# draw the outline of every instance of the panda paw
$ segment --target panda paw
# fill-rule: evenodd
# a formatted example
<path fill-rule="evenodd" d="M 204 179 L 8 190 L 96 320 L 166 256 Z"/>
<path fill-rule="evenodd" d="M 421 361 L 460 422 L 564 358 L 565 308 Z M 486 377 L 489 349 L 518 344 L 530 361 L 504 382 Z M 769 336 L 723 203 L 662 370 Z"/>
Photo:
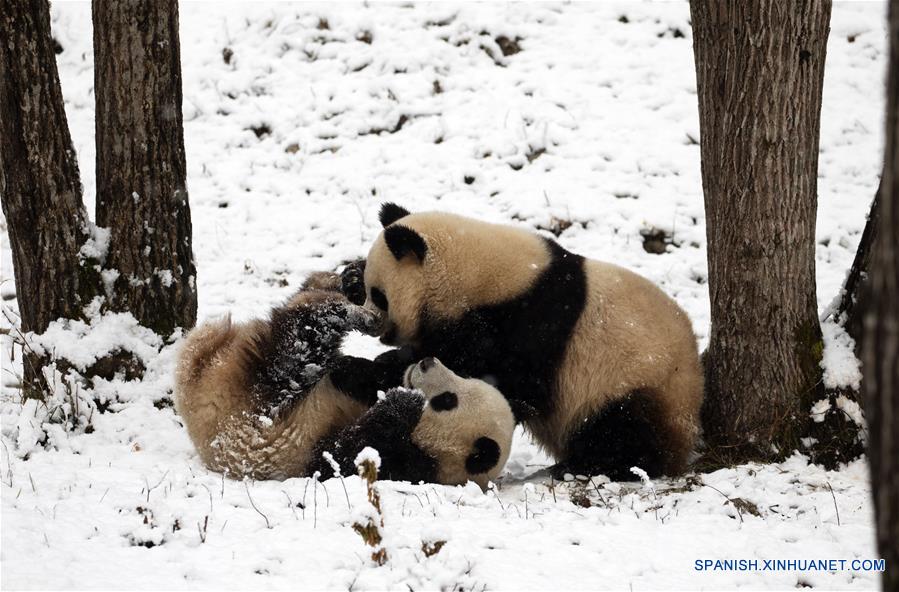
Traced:
<path fill-rule="evenodd" d="M 350 330 L 357 330 L 370 335 L 376 333 L 380 328 L 383 322 L 383 317 L 376 312 L 354 304 L 346 304 L 346 311 L 347 328 Z"/>
<path fill-rule="evenodd" d="M 358 305 L 364 304 L 366 297 L 364 281 L 364 275 L 366 259 L 358 259 L 347 264 L 340 275 L 341 291 L 351 303 Z"/>
<path fill-rule="evenodd" d="M 330 272 L 315 272 L 310 274 L 300 288 L 300 292 L 312 290 L 331 291 L 341 291 L 341 277 L 334 273 Z"/>

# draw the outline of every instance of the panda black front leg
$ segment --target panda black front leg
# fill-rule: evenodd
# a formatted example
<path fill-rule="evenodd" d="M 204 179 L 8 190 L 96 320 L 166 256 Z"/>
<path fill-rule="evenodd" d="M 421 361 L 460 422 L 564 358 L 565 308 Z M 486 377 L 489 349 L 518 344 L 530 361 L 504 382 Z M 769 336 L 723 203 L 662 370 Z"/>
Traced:
<path fill-rule="evenodd" d="M 329 453 L 343 475 L 356 474 L 355 459 L 366 446 L 378 450 L 381 460 L 380 478 L 385 480 L 435 482 L 437 477 L 437 464 L 435 459 L 427 454 L 412 441 L 411 436 L 413 430 L 423 416 L 424 396 L 404 389 L 392 389 L 383 400 L 373 407 L 355 423 L 327 437 L 316 445 L 307 472 L 313 475 L 317 470 L 323 479 L 332 476 L 333 467 L 324 457 L 325 452 Z"/>
<path fill-rule="evenodd" d="M 339 356 L 332 362 L 330 377 L 333 385 L 339 390 L 348 396 L 369 406 L 377 402 L 378 391 L 385 392 L 394 387 L 401 385 L 404 371 L 414 360 L 412 350 L 401 348 L 384 352 L 373 360 L 350 356 Z"/>
<path fill-rule="evenodd" d="M 646 392 L 637 390 L 625 397 L 610 403 L 583 423 L 571 436 L 566 447 L 566 458 L 550 469 L 553 476 L 561 480 L 566 473 L 589 476 L 602 474 L 614 481 L 634 481 L 640 477 L 630 470 L 635 466 L 644 470 L 651 478 L 662 475 L 667 460 L 663 440 L 660 436 L 661 415 L 657 401 Z"/>
<path fill-rule="evenodd" d="M 332 362 L 329 376 L 333 385 L 344 394 L 366 405 L 370 406 L 378 401 L 378 391 L 385 391 L 398 383 L 391 380 L 374 361 L 352 356 L 339 356 Z"/>

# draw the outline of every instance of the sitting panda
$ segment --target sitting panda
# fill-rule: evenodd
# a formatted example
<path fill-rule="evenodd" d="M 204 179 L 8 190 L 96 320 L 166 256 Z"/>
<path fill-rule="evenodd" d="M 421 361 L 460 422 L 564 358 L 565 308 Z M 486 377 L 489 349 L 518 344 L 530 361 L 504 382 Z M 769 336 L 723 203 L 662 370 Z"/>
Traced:
<path fill-rule="evenodd" d="M 453 485 L 471 479 L 481 484 L 496 477 L 508 456 L 514 424 L 512 413 L 501 394 L 485 382 L 460 379 L 434 360 L 426 360 L 407 370 L 407 386 L 422 392 L 391 391 L 384 401 L 377 400 L 377 392 L 399 383 L 404 361 L 388 352 L 375 361 L 339 355 L 343 336 L 352 329 L 371 331 L 378 318 L 345 298 L 347 282 L 334 274 L 316 274 L 285 304 L 274 309 L 269 319 L 237 324 L 227 319 L 206 323 L 190 332 L 182 348 L 176 373 L 175 405 L 205 466 L 235 478 L 276 479 L 312 475 L 317 471 L 325 479 L 334 473 L 322 454 L 331 450 L 345 471 L 355 472 L 344 453 L 371 445 L 383 454 L 382 475 L 398 479 L 436 481 Z"/>
<path fill-rule="evenodd" d="M 457 373 L 489 381 L 508 398 L 517 418 L 558 461 L 553 473 L 604 474 L 615 480 L 634 480 L 631 467 L 640 467 L 652 476 L 682 472 L 697 435 L 704 388 L 696 341 L 689 318 L 681 308 L 650 281 L 620 267 L 572 254 L 554 241 L 520 229 L 438 212 L 412 214 L 396 204 L 383 204 L 379 217 L 384 228 L 370 249 L 364 270 L 365 307 L 385 317 L 379 332 L 383 343 L 406 346 L 417 356 L 437 356 Z"/>

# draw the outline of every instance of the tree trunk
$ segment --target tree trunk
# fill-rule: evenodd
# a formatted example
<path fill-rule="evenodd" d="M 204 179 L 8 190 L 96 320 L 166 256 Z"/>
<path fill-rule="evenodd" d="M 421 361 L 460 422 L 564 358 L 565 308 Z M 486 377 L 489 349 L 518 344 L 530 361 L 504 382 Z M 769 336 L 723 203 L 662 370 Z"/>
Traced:
<path fill-rule="evenodd" d="M 882 182 L 873 200 L 853 263 L 846 280 L 837 308 L 834 312 L 835 319 L 842 322 L 845 329 L 855 342 L 857 353 L 860 348 L 863 322 L 862 318 L 866 307 L 863 300 L 867 292 L 866 286 L 879 225 Z"/>
<path fill-rule="evenodd" d="M 810 402 L 822 396 L 820 362 L 823 346 L 816 305 L 815 248 L 816 186 L 823 74 L 831 8 L 829 0 L 733 2 L 690 0 L 700 115 L 702 175 L 706 211 L 711 315 L 710 344 L 705 356 L 706 398 L 702 417 L 707 442 L 742 457 L 780 455 L 796 448 L 807 420 Z"/>
<path fill-rule="evenodd" d="M 879 553 L 886 560 L 886 569 L 883 573 L 883 591 L 899 591 L 899 469 L 899 0 L 892 0 L 889 9 L 889 37 L 890 43 L 887 82 L 887 102 L 885 148 L 885 162 L 881 184 L 881 222 L 874 248 L 863 334 L 864 389 L 869 432 L 869 451 Z"/>
<path fill-rule="evenodd" d="M 64 109 L 50 28 L 49 6 L 46 0 L 0 0 L 0 140 L 0 192 L 13 258 L 19 312 L 23 331 L 43 332 L 50 322 L 58 318 L 83 318 L 83 308 L 99 291 L 100 282 L 97 264 L 82 247 L 90 236 L 91 225 L 82 201 L 78 167 Z M 24 359 L 24 388 L 26 396 L 40 396 L 44 384 L 40 370 L 44 360 L 25 347 Z"/>
<path fill-rule="evenodd" d="M 135 0 L 128 2 L 93 0 L 96 110 L 97 224 L 111 230 L 106 267 L 117 272 L 112 293 L 108 294 L 110 308 L 130 311 L 141 324 L 166 337 L 178 327 L 191 328 L 197 319 L 196 272 L 192 252 L 191 219 L 185 180 L 186 171 L 181 108 L 182 100 L 177 0 Z"/>

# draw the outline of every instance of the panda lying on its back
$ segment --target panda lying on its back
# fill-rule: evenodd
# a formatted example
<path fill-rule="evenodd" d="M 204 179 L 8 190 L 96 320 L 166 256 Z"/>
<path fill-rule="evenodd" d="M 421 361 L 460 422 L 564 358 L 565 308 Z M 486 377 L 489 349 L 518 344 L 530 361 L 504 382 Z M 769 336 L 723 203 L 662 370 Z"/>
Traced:
<path fill-rule="evenodd" d="M 653 283 L 621 267 L 576 256 L 553 241 L 519 229 L 437 212 L 413 214 L 394 204 L 384 204 L 380 216 L 384 230 L 372 246 L 365 266 L 366 307 L 387 318 L 380 332 L 385 343 L 411 346 L 415 356 L 437 356 L 456 372 L 490 381 L 508 398 L 517 417 L 558 460 L 557 473 L 605 474 L 616 480 L 636 478 L 630 470 L 635 465 L 654 475 L 682 472 L 697 433 L 703 386 L 696 341 L 688 316 Z"/>
<path fill-rule="evenodd" d="M 339 355 L 342 338 L 352 329 L 373 331 L 377 316 L 352 303 L 340 292 L 341 278 L 333 274 L 317 274 L 284 305 L 273 310 L 270 318 L 237 325 L 227 320 L 209 322 L 190 332 L 181 351 L 176 379 L 175 404 L 205 465 L 236 478 L 278 479 L 315 474 L 330 478 L 333 470 L 322 454 L 330 451 L 345 475 L 354 473 L 353 460 L 365 445 L 378 449 L 382 457 L 381 477 L 458 484 L 471 479 L 483 485 L 500 472 L 509 452 L 515 420 L 503 396 L 485 382 L 460 379 L 432 358 L 408 369 L 406 385 L 425 393 L 393 389 L 383 401 L 377 401 L 377 393 L 397 383 L 406 364 L 390 352 L 373 361 Z"/>
<path fill-rule="evenodd" d="M 384 479 L 415 482 L 422 481 L 446 484 L 463 484 L 470 479 L 485 489 L 489 481 L 496 478 L 508 458 L 515 424 L 512 412 L 505 398 L 494 388 L 483 381 L 459 377 L 434 358 L 427 358 L 407 370 L 403 388 L 393 389 L 359 420 L 320 442 L 316 448 L 317 452 L 330 452 L 344 474 L 355 472 L 354 459 L 367 445 L 378 450 L 381 458 L 380 477 Z M 307 470 L 329 475 L 331 471 L 330 463 L 317 453 L 313 465 Z"/>

